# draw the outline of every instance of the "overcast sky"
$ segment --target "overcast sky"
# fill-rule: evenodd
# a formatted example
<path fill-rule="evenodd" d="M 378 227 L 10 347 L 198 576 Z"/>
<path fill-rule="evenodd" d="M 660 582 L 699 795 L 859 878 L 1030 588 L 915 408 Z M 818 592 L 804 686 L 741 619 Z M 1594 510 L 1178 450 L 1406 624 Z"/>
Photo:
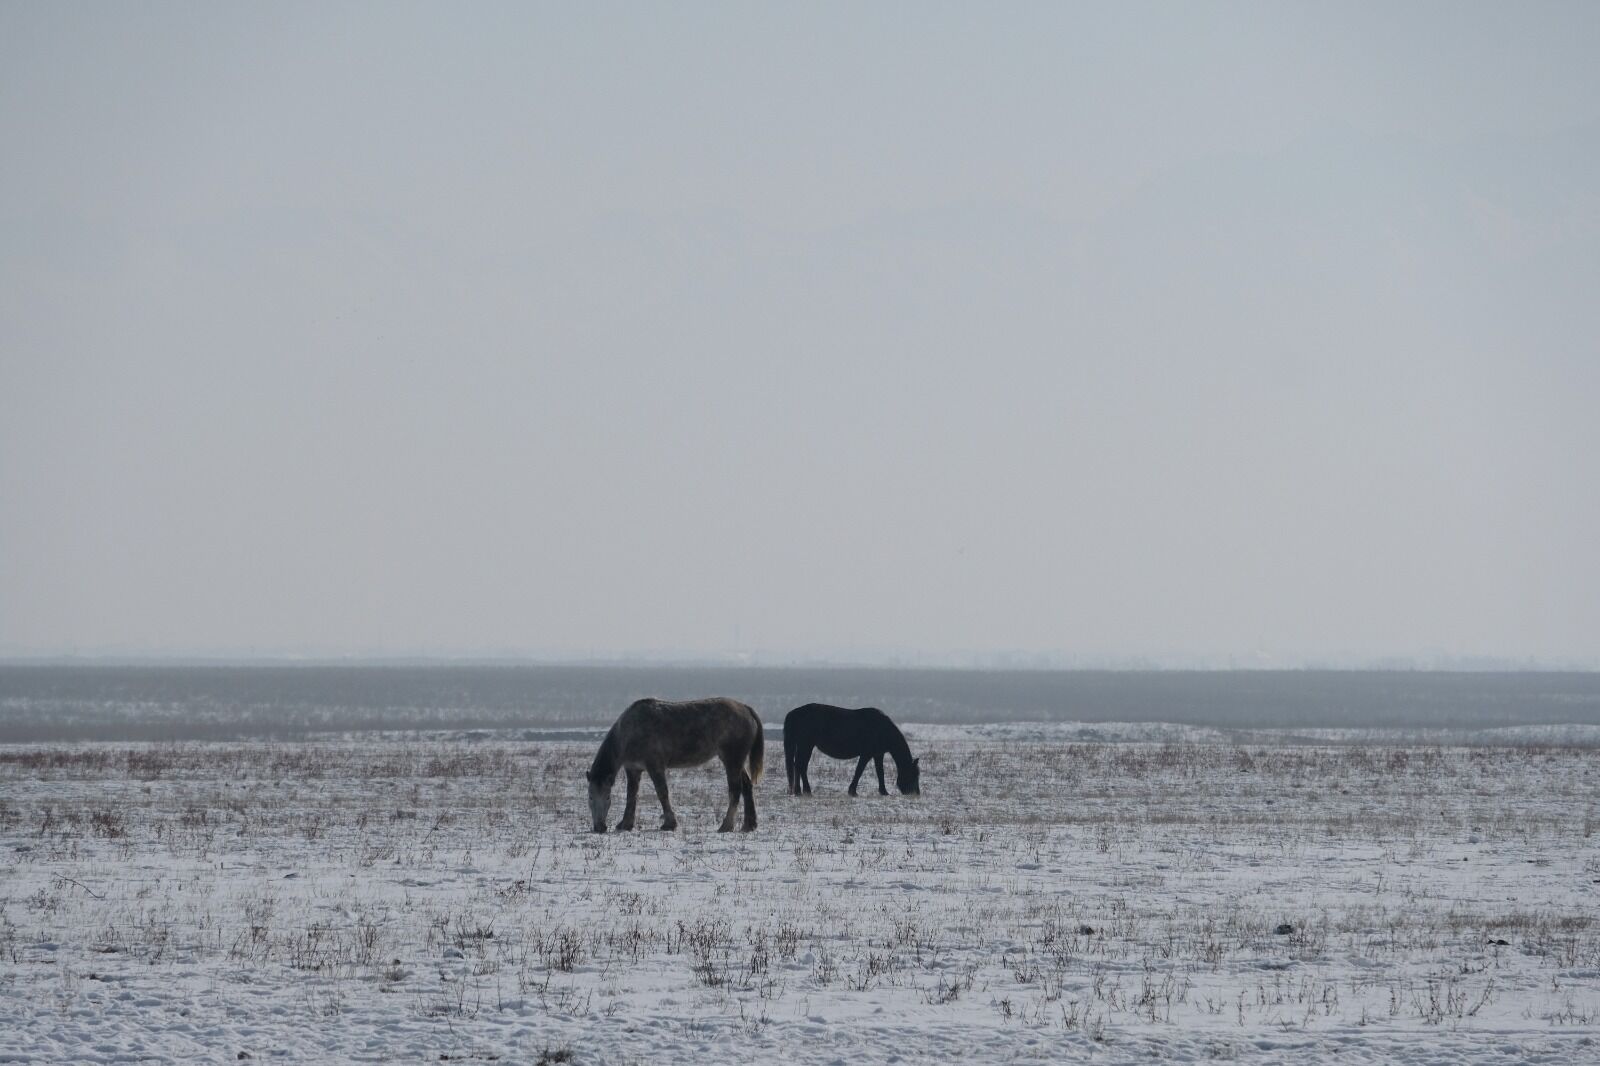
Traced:
<path fill-rule="evenodd" d="M 1596 660 L 1600 644 L 1600 4 L 590 5 L 63 4 L 0 2 L 0 652 L 578 654 L 756 649 L 792 656 L 1021 650 L 1077 656 L 1482 654 Z"/>

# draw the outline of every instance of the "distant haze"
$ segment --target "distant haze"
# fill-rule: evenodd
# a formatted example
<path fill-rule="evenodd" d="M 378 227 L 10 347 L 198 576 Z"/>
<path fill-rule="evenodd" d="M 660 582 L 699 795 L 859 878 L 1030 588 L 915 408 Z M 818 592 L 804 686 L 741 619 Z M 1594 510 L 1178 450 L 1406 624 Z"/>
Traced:
<path fill-rule="evenodd" d="M 0 654 L 720 655 L 932 659 L 1007 651 L 1073 658 L 1486 656 L 1594 663 L 1600 641 L 1600 4 L 619 5 L 30 4 L 0 3 Z"/>

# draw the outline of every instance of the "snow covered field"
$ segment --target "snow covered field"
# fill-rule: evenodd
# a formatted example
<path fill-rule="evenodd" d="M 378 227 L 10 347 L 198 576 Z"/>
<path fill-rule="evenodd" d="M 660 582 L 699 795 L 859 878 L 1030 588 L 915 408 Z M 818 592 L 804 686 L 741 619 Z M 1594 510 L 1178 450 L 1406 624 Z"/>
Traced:
<path fill-rule="evenodd" d="M 1341 1062 L 1600 1061 L 1600 773 L 1595 752 L 1571 747 L 1246 746 L 1141 727 L 1138 740 L 1081 742 L 1069 729 L 907 727 L 923 765 L 924 797 L 847 797 L 848 763 L 813 763 L 814 798 L 785 797 L 779 745 L 770 742 L 755 834 L 715 834 L 723 803 L 721 768 L 673 774 L 681 831 L 590 834 L 582 781 L 595 741 L 530 739 L 515 733 L 246 744 L 0 746 L 0 1062 L 812 1062 L 1278 1060 L 1289 1053 Z M 655 826 L 659 812 L 646 788 L 640 824 Z"/>

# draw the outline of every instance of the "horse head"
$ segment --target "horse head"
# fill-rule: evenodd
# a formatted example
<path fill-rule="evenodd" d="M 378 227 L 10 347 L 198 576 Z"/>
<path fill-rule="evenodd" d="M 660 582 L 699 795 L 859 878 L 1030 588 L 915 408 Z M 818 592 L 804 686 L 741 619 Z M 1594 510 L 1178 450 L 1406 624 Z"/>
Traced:
<path fill-rule="evenodd" d="M 608 816 L 611 803 L 612 790 L 615 780 L 615 774 L 606 777 L 591 770 L 585 774 L 588 785 L 589 804 L 593 821 L 593 831 L 597 833 L 606 833 Z"/>
<path fill-rule="evenodd" d="M 912 758 L 907 766 L 897 774 L 897 785 L 901 794 L 914 795 L 920 795 L 920 759 Z"/>

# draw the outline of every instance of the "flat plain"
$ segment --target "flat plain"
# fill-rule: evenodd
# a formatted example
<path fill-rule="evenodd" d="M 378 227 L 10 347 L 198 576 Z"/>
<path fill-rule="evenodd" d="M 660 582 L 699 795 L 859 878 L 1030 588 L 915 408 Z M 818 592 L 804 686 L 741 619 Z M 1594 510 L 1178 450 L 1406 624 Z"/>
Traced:
<path fill-rule="evenodd" d="M 1600 775 L 1596 752 L 1583 746 L 1240 742 L 1195 730 L 1146 727 L 1124 738 L 1101 728 L 926 725 L 905 728 L 923 763 L 923 796 L 845 796 L 850 763 L 813 763 L 814 797 L 785 796 L 780 744 L 770 741 L 757 832 L 716 834 L 724 786 L 713 768 L 672 774 L 681 830 L 663 834 L 647 788 L 636 833 L 589 833 L 582 781 L 595 741 L 507 730 L 334 736 L 281 742 L 47 743 L 0 746 L 0 1062 L 673 1062 L 719 1058 L 759 1062 L 1276 1060 L 1287 1054 L 1343 1062 L 1568 1062 L 1600 1059 Z"/>

